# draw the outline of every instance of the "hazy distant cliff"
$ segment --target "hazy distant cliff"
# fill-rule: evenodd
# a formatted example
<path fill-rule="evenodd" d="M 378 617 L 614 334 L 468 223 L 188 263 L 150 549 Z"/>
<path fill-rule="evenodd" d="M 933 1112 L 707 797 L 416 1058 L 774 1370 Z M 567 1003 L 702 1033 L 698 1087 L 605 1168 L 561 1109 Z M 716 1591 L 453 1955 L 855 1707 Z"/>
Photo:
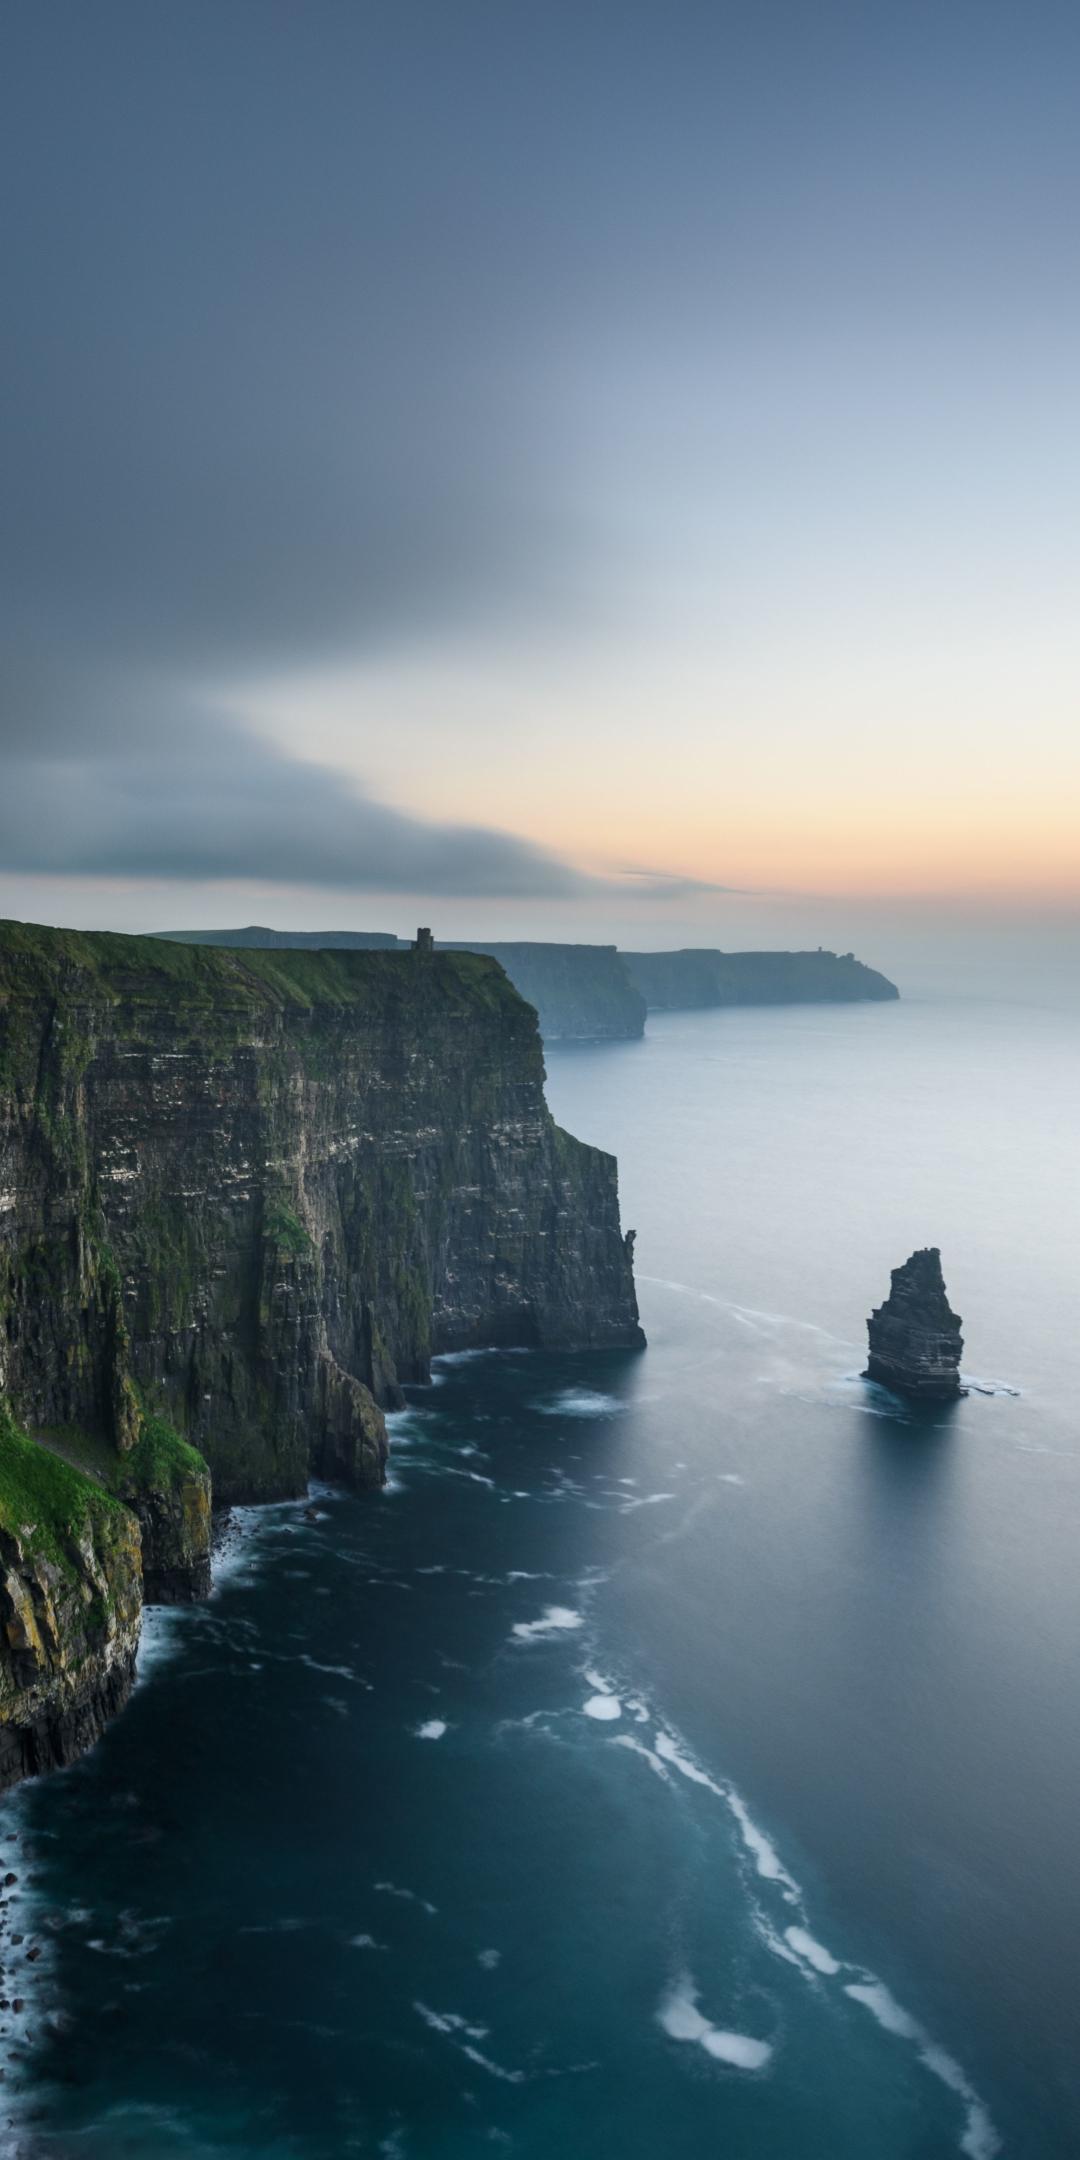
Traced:
<path fill-rule="evenodd" d="M 848 954 L 841 956 L 820 949 L 805 952 L 759 951 L 732 953 L 709 949 L 686 949 L 668 952 L 621 953 L 631 980 L 651 1009 L 680 1009 L 738 1005 L 897 999 L 900 992 L 886 977 Z"/>
<path fill-rule="evenodd" d="M 296 1493 L 312 1469 L 363 1484 L 381 1481 L 386 1442 L 380 1404 L 397 1400 L 400 1381 L 426 1377 L 432 1351 L 474 1344 L 632 1345 L 641 1342 L 629 1250 L 620 1232 L 614 1159 L 561 1133 L 546 1107 L 537 1019 L 492 961 L 471 954 L 221 952 L 147 940 L 0 925 L 0 1403 L 0 1558 L 9 1568 L 0 1604 L 8 1645 L 57 1590 L 41 1642 L 0 1653 L 0 1723 L 19 1725 L 47 1700 L 56 1710 L 41 1750 L 62 1749 L 56 1657 L 100 1686 L 88 1701 L 71 1679 L 63 1715 L 74 1733 L 123 1695 L 133 1644 L 112 1610 L 139 1564 L 164 1596 L 191 1594 L 205 1574 L 209 1462 L 219 1499 Z M 64 1464 L 15 1431 L 12 1413 L 25 1432 L 50 1434 Z M 76 1619 L 95 1615 L 88 1650 Z"/>

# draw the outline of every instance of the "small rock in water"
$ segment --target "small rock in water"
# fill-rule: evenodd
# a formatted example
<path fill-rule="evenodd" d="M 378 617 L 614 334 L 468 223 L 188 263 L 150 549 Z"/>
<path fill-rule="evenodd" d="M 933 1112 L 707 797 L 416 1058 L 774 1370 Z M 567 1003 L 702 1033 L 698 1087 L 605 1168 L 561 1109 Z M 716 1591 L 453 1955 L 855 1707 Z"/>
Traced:
<path fill-rule="evenodd" d="M 890 1296 L 868 1318 L 869 1358 L 864 1376 L 917 1400 L 938 1401 L 954 1399 L 963 1393 L 958 1370 L 963 1346 L 960 1317 L 953 1313 L 948 1303 L 938 1247 L 917 1250 L 902 1266 L 892 1270 Z"/>

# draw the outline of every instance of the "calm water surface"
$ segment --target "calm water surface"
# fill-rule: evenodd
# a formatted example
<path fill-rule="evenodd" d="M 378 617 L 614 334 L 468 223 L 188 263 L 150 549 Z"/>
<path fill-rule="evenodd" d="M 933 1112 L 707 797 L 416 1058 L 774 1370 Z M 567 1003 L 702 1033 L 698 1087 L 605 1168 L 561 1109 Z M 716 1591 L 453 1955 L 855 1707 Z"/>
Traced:
<path fill-rule="evenodd" d="M 0 1809 L 25 1935 L 46 1947 L 6 2028 L 9 2146 L 57 2160 L 323 2160 L 354 2153 L 414 2160 L 503 2152 L 531 2160 L 937 2160 L 937 2155 L 1063 2160 L 1080 2150 L 1077 2056 L 1080 1567 L 1078 1021 L 1063 1010 L 910 1001 L 898 1005 L 657 1017 L 645 1042 L 551 1054 L 548 1093 L 563 1124 L 618 1151 L 650 1349 L 641 1357 L 481 1356 L 447 1362 L 396 1423 L 393 1487 L 376 1502 L 334 1496 L 245 1517 L 205 1610 L 152 1617 L 135 1701 L 90 1759 Z M 866 1311 L 887 1291 L 889 1268 L 922 1242 L 939 1242 L 976 1389 L 955 1410 L 917 1417 L 859 1379 Z"/>

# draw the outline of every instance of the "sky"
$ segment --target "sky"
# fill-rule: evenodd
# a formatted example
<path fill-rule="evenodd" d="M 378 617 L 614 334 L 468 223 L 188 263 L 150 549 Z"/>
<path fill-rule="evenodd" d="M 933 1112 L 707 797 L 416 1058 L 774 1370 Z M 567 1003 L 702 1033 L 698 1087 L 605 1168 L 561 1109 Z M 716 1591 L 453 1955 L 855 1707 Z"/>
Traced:
<path fill-rule="evenodd" d="M 0 351 L 0 915 L 133 929 L 243 922 L 616 940 L 623 945 L 833 943 L 881 960 L 908 941 L 1056 934 L 1080 915 L 1078 655 L 1080 448 L 1080 12 L 1045 0 L 860 0 L 340 0 L 17 0 L 4 17 L 0 107 L 4 321 Z"/>

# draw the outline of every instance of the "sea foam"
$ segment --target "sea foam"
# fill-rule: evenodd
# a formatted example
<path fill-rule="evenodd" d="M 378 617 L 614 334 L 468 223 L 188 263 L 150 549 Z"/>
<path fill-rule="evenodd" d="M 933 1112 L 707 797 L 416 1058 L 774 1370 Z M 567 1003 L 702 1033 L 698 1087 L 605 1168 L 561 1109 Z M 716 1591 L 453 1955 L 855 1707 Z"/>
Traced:
<path fill-rule="evenodd" d="M 580 1388 L 562 1391 L 553 1397 L 539 1400 L 531 1406 L 544 1416 L 589 1419 L 607 1416 L 619 1411 L 623 1407 L 618 1398 L 597 1391 Z"/>
<path fill-rule="evenodd" d="M 582 1707 L 584 1716 L 601 1722 L 618 1720 L 622 1714 L 622 1707 L 619 1698 L 609 1693 L 598 1693 L 588 1698 Z"/>
<path fill-rule="evenodd" d="M 553 1605 L 546 1608 L 541 1618 L 535 1621 L 518 1623 L 513 1626 L 512 1636 L 519 1641 L 530 1641 L 576 1630 L 583 1625 L 583 1614 L 571 1608 Z"/>
<path fill-rule="evenodd" d="M 842 1970 L 841 1965 L 826 1948 L 822 1945 L 803 1927 L 791 1926 L 784 1930 L 785 1939 L 795 1952 L 818 1972 L 827 1976 L 835 1976 Z"/>
<path fill-rule="evenodd" d="M 698 2009 L 698 1991 L 689 1975 L 684 1974 L 675 1983 L 658 2008 L 657 2020 L 669 2037 L 677 2041 L 700 2045 L 713 2059 L 744 2070 L 755 2071 L 764 2068 L 773 2052 L 770 2044 L 742 2034 L 713 2026 Z"/>

